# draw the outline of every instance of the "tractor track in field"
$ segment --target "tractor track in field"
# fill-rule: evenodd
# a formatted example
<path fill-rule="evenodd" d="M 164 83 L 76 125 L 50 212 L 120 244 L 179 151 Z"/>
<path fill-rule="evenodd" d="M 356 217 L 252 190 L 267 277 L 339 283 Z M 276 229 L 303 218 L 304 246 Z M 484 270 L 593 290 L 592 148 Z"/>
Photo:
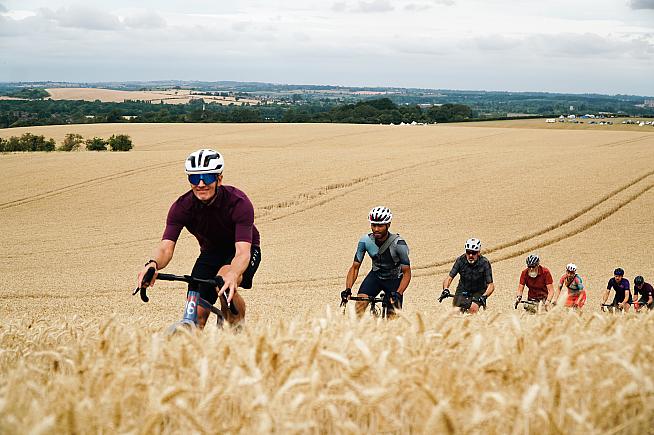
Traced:
<path fill-rule="evenodd" d="M 257 208 L 265 212 L 255 214 L 255 221 L 257 225 L 273 222 L 323 205 L 341 197 L 363 188 L 386 177 L 421 167 L 440 164 L 444 162 L 454 161 L 485 154 L 482 152 L 477 152 L 445 158 L 441 158 L 418 162 L 379 174 L 372 174 L 368 176 L 356 178 L 342 183 L 334 183 L 297 195 L 295 199 L 280 202 Z M 99 249 L 123 249 L 127 247 L 158 241 L 160 236 L 117 242 L 111 242 L 95 244 L 60 250 L 43 250 L 36 252 L 27 252 L 0 256 L 3 259 L 19 258 L 45 254 L 66 254 L 83 251 L 91 251 Z M 82 183 L 78 183 L 48 192 L 36 197 L 13 201 L 7 208 L 65 193 L 69 191 L 84 187 L 93 181 L 97 180 L 96 184 L 140 172 L 145 168 L 139 168 L 102 177 Z M 505 132 L 479 136 L 471 139 L 452 141 L 440 144 L 436 146 L 449 146 L 474 140 L 482 140 L 487 138 L 505 134 Z M 178 161 L 153 165 L 153 168 L 164 167 L 178 164 Z M 270 216 L 270 212 L 279 210 L 289 210 L 282 214 Z M 192 235 L 185 235 L 179 239 L 191 239 Z M 24 201 L 16 204 L 11 204 L 19 201 Z M 0 204 L 1 211 L 4 204 Z"/>

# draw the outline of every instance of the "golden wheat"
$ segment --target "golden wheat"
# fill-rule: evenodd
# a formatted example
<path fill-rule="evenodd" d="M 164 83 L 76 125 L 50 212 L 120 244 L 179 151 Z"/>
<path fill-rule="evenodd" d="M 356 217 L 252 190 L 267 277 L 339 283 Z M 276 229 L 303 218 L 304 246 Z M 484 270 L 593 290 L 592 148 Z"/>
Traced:
<path fill-rule="evenodd" d="M 654 352 L 649 331 L 654 330 L 653 314 L 618 316 L 558 311 L 538 316 L 501 316 L 488 312 L 472 317 L 443 314 L 429 318 L 417 314 L 389 322 L 366 318 L 361 320 L 328 311 L 322 316 L 247 326 L 240 334 L 209 328 L 201 333 L 183 333 L 170 338 L 141 318 L 127 324 L 110 318 L 99 323 L 70 318 L 62 323 L 21 320 L 0 325 L 0 433 L 178 433 L 184 431 L 199 433 L 368 433 L 372 432 L 479 433 L 648 433 L 654 408 L 654 379 L 651 369 Z"/>

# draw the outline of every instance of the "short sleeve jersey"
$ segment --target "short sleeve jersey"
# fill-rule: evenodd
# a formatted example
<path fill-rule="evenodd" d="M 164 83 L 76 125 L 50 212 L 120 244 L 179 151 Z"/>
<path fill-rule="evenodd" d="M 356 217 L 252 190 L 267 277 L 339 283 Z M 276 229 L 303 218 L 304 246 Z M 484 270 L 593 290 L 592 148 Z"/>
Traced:
<path fill-rule="evenodd" d="M 402 276 L 401 265 L 410 266 L 409 253 L 409 248 L 405 240 L 399 235 L 383 253 L 379 256 L 379 249 L 382 245 L 377 245 L 372 232 L 361 237 L 357 245 L 357 249 L 354 256 L 354 261 L 358 263 L 362 263 L 366 252 L 372 260 L 372 271 L 377 274 L 378 278 L 385 280 L 390 279 L 396 279 Z M 390 232 L 389 237 L 394 236 Z"/>
<path fill-rule="evenodd" d="M 559 281 L 559 289 L 562 289 L 564 285 L 569 289 L 567 290 L 574 292 L 578 292 L 584 289 L 583 279 L 577 273 L 571 278 L 568 277 L 567 273 L 564 273 L 561 277 Z"/>
<path fill-rule="evenodd" d="M 607 286 L 607 290 L 613 289 L 615 292 L 614 302 L 622 302 L 625 298 L 625 293 L 630 291 L 630 283 L 626 278 L 622 278 L 619 283 L 618 283 L 613 276 L 608 282 Z M 631 294 L 629 298 L 631 301 Z"/>
<path fill-rule="evenodd" d="M 640 300 L 646 301 L 648 300 L 650 296 L 654 297 L 654 289 L 652 285 L 646 282 L 644 282 L 640 290 L 636 287 L 634 287 L 634 293 L 637 298 L 639 294 L 640 296 Z"/>
<path fill-rule="evenodd" d="M 192 190 L 181 196 L 172 204 L 167 217 L 166 226 L 162 239 L 169 240 L 176 242 L 183 228 L 187 229 L 199 241 L 201 252 L 235 253 L 235 243 L 241 241 L 248 242 L 256 246 L 260 246 L 260 238 L 259 233 L 254 223 L 254 208 L 247 195 L 235 187 L 222 185 L 217 187 L 216 197 L 207 205 L 196 198 Z"/>
<path fill-rule="evenodd" d="M 455 262 L 449 274 L 450 278 L 454 278 L 458 273 L 460 277 L 456 292 L 458 294 L 465 292 L 471 293 L 474 296 L 484 292 L 489 284 L 493 282 L 491 263 L 486 257 L 481 256 L 471 265 L 467 260 L 464 253 Z"/>
<path fill-rule="evenodd" d="M 519 283 L 528 287 L 528 298 L 536 299 L 540 300 L 546 298 L 548 294 L 547 285 L 553 284 L 553 279 L 550 270 L 547 268 L 542 266 L 538 266 L 538 274 L 534 279 L 528 275 L 528 269 L 523 270 L 520 276 Z"/>

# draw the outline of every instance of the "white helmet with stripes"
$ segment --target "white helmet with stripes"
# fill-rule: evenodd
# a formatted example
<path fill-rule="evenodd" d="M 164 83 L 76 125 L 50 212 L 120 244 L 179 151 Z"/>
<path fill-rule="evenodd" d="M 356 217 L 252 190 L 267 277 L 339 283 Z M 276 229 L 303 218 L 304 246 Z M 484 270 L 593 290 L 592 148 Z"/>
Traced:
<path fill-rule="evenodd" d="M 379 206 L 372 209 L 369 214 L 369 222 L 372 224 L 390 224 L 392 219 L 392 215 L 391 210 L 383 206 Z"/>
<path fill-rule="evenodd" d="M 224 160 L 221 154 L 214 150 L 210 149 L 200 149 L 190 154 L 185 161 L 185 170 L 186 174 L 222 174 L 224 167 Z"/>
<path fill-rule="evenodd" d="M 575 272 L 577 271 L 577 267 L 576 264 L 572 263 L 570 263 L 566 266 L 566 270 L 570 272 Z"/>

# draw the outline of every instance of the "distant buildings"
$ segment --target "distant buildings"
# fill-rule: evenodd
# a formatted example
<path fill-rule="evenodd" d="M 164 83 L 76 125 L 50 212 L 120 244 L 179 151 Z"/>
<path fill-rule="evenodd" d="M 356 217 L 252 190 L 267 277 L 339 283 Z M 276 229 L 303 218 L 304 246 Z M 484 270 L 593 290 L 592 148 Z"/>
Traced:
<path fill-rule="evenodd" d="M 654 99 L 649 99 L 644 101 L 644 107 L 654 108 Z"/>

